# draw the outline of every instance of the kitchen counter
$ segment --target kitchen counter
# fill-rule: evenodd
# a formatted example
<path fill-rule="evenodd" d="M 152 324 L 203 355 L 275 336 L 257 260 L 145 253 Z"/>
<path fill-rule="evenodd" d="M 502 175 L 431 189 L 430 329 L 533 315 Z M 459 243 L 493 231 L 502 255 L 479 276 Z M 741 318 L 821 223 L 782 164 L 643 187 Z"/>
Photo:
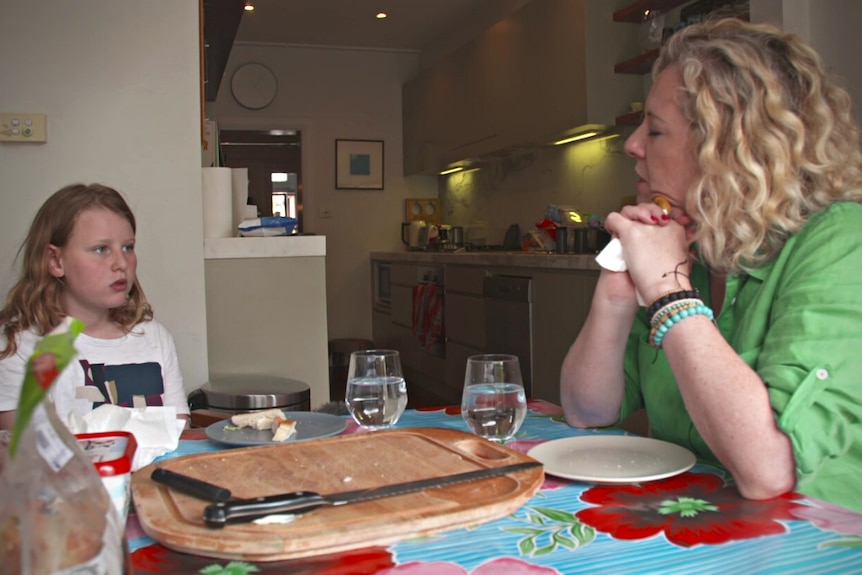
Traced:
<path fill-rule="evenodd" d="M 501 266 L 510 267 L 551 269 L 566 270 L 601 270 L 600 266 L 596 263 L 594 254 L 561 254 L 541 252 L 501 251 L 459 251 L 455 252 L 415 251 L 401 251 L 399 252 L 373 252 L 369 255 L 371 260 L 379 260 L 399 262 L 463 265 Z"/>
<path fill-rule="evenodd" d="M 211 238 L 204 239 L 204 255 L 206 260 L 219 259 L 266 258 L 310 257 L 322 257 L 326 255 L 326 236 L 283 236 L 261 237 Z"/>

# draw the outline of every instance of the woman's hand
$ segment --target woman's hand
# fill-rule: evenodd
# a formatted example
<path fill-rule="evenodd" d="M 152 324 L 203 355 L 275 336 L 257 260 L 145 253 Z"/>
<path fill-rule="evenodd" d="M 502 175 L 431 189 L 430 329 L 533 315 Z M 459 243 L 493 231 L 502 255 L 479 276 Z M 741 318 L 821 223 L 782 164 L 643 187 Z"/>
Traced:
<path fill-rule="evenodd" d="M 689 255 L 689 236 L 685 227 L 692 221 L 681 210 L 673 209 L 668 213 L 653 202 L 632 206 L 627 206 L 619 213 L 609 213 L 605 223 L 606 228 L 621 241 L 631 286 L 639 292 L 645 301 L 653 301 L 663 292 L 681 287 L 687 289 L 691 287 L 687 277 L 691 267 L 691 259 Z"/>

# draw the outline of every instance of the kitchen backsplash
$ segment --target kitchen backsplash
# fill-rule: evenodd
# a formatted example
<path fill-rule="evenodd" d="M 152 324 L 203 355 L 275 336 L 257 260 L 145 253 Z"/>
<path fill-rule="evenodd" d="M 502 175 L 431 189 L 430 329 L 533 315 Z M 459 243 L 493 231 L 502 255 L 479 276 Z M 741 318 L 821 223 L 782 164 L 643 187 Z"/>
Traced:
<path fill-rule="evenodd" d="M 480 170 L 440 177 L 441 223 L 465 227 L 465 241 L 476 243 L 502 244 L 507 228 L 514 223 L 519 224 L 522 234 L 535 228 L 535 224 L 543 219 L 548 204 L 576 207 L 581 213 L 598 214 L 603 218 L 608 212 L 618 210 L 626 197 L 635 195 L 634 161 L 623 152 L 623 145 L 628 132 L 614 138 L 517 152 L 486 162 Z"/>

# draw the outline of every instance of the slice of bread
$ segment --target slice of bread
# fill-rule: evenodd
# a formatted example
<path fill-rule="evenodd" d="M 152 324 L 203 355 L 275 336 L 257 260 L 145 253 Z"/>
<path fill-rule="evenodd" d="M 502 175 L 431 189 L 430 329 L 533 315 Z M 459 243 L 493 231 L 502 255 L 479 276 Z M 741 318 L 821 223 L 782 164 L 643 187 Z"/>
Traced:
<path fill-rule="evenodd" d="M 296 430 L 297 421 L 281 416 L 283 417 L 278 417 L 273 420 L 271 430 L 272 428 L 273 436 L 272 441 L 277 442 L 282 442 L 294 435 Z"/>
<path fill-rule="evenodd" d="M 261 430 L 271 429 L 273 422 L 276 418 L 284 418 L 283 412 L 279 409 L 274 408 L 255 412 L 249 412 L 237 414 L 231 417 L 231 423 L 238 427 L 250 427 L 254 429 Z"/>

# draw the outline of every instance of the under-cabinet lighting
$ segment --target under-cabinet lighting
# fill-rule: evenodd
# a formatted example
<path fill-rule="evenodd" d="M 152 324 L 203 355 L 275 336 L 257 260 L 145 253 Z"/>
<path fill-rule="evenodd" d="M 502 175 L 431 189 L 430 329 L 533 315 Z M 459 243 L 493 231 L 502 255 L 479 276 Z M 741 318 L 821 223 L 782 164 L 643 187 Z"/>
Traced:
<path fill-rule="evenodd" d="M 376 18 L 379 19 L 384 19 L 388 17 L 388 14 L 384 12 L 379 12 L 376 14 Z"/>
<path fill-rule="evenodd" d="M 250 1 L 246 1 L 245 3 L 244 1 L 243 9 L 246 11 L 251 12 L 255 10 L 255 8 L 254 4 Z"/>
<path fill-rule="evenodd" d="M 553 145 L 561 145 L 597 136 L 599 132 L 593 131 L 587 132 L 570 137 L 553 142 Z"/>
<path fill-rule="evenodd" d="M 462 167 L 457 167 L 449 169 L 439 172 L 439 175 L 446 175 L 462 171 L 465 169 Z"/>

